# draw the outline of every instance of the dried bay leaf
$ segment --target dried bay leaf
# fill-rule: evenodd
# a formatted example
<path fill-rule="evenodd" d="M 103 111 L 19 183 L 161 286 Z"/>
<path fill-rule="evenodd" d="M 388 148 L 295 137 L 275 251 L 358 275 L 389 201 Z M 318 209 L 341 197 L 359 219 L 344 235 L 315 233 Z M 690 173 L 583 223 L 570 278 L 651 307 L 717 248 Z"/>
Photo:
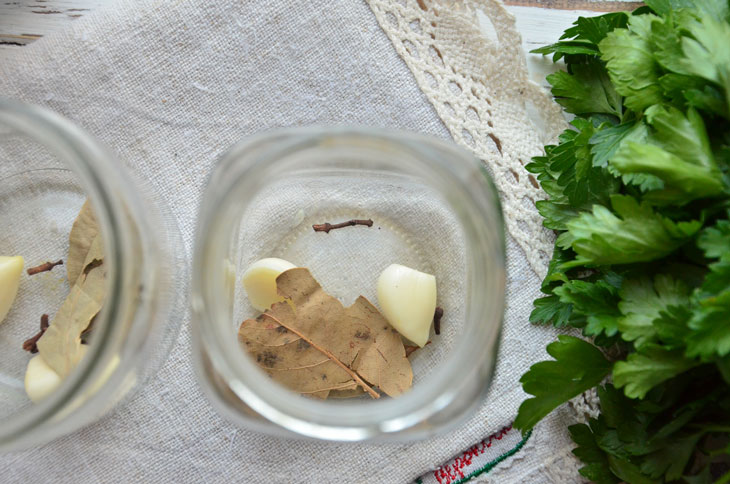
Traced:
<path fill-rule="evenodd" d="M 361 387 L 356 387 L 353 389 L 341 389 L 331 390 L 327 398 L 355 398 L 365 395 L 364 389 L 363 391 Z"/>
<path fill-rule="evenodd" d="M 92 243 L 99 233 L 99 226 L 89 200 L 87 198 L 72 226 L 69 236 L 69 252 L 66 265 L 68 280 L 70 285 L 75 284 L 84 267 L 85 262 Z"/>
<path fill-rule="evenodd" d="M 372 384 L 378 387 L 388 395 L 393 396 L 402 394 L 411 387 L 413 375 L 410 363 L 405 354 L 405 349 L 400 335 L 393 328 L 380 333 L 377 337 L 377 342 L 362 349 L 358 354 L 351 367 Z M 351 309 L 357 309 L 361 311 L 378 311 L 368 302 L 368 306 L 355 304 Z"/>
<path fill-rule="evenodd" d="M 326 293 L 305 268 L 295 268 L 282 273 L 277 279 L 277 291 L 288 300 L 275 304 L 258 319 L 244 321 L 239 330 L 239 340 L 262 368 L 277 381 L 296 391 L 322 397 L 324 392 L 331 392 L 338 397 L 359 395 L 356 388 L 361 388 L 377 399 L 378 394 L 366 382 L 379 388 L 389 396 L 398 396 L 412 386 L 412 371 L 400 336 L 374 306 L 362 296 L 351 306 L 346 308 L 335 298 Z"/>
<path fill-rule="evenodd" d="M 293 390 L 303 394 L 308 394 L 321 398 L 327 398 L 329 391 L 354 388 L 356 384 L 350 375 L 321 352 L 304 340 L 277 323 L 267 318 L 261 318 L 257 320 L 245 320 L 239 329 L 239 340 L 260 367 L 275 380 Z"/>
<path fill-rule="evenodd" d="M 81 357 L 80 347 L 81 343 L 80 335 L 100 309 L 100 305 L 84 291 L 79 285 L 75 285 L 55 316 L 53 322 L 46 331 L 37 344 L 38 349 L 44 360 L 59 376 L 64 377 L 75 367 Z"/>
<path fill-rule="evenodd" d="M 86 256 L 82 263 L 81 270 L 68 296 L 54 317 L 49 327 L 37 343 L 38 350 L 45 361 L 59 376 L 64 377 L 68 375 L 79 362 L 83 354 L 81 347 L 81 335 L 87 328 L 93 319 L 100 311 L 104 301 L 106 289 L 107 268 L 103 263 L 103 250 L 101 235 L 97 233 L 86 249 Z"/>

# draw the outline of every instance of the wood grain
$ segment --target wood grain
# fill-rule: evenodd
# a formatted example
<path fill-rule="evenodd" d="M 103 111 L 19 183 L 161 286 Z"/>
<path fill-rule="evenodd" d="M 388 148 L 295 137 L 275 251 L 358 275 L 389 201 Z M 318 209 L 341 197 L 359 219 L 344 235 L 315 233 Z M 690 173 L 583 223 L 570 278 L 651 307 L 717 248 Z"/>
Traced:
<path fill-rule="evenodd" d="M 105 0 L 0 0 L 0 48 L 18 48 L 52 32 L 65 28 L 70 22 L 109 2 Z"/>
<path fill-rule="evenodd" d="M 548 9 L 567 10 L 578 10 L 600 12 L 611 12 L 628 10 L 632 10 L 645 4 L 642 2 L 620 1 L 601 1 L 579 0 L 504 0 L 504 4 L 510 6 L 536 7 Z"/>

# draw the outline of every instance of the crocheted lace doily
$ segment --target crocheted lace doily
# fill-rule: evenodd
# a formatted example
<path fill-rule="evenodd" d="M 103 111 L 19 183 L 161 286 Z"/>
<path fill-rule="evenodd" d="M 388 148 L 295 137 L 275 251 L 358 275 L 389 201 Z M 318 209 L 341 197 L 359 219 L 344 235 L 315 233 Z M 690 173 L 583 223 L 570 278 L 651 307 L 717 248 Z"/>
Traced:
<path fill-rule="evenodd" d="M 545 90 L 529 80 L 525 58 L 514 18 L 498 0 L 367 0 L 379 23 L 414 75 L 418 83 L 457 143 L 468 149 L 486 164 L 501 195 L 507 230 L 522 248 L 531 267 L 540 277 L 544 277 L 554 243 L 554 234 L 542 226 L 542 220 L 535 207 L 535 201 L 545 197 L 535 178 L 523 169 L 531 158 L 543 154 L 543 145 L 555 142 L 559 133 L 567 127 L 562 111 Z M 562 483 L 576 480 L 579 463 L 572 454 L 572 442 L 552 451 L 550 459 L 530 463 L 524 470 L 526 482 Z M 576 423 L 597 415 L 600 407 L 593 389 L 570 401 L 563 409 L 562 422 Z M 496 482 L 513 473 L 514 458 L 499 464 L 490 475 L 480 476 L 475 482 Z M 550 447 L 551 432 L 540 432 L 527 447 Z M 530 454 L 523 452 L 519 460 Z"/>
<path fill-rule="evenodd" d="M 543 145 L 553 141 L 566 125 L 559 107 L 542 88 L 528 79 L 527 67 L 514 17 L 496 0 L 368 0 L 377 20 L 413 73 L 421 89 L 433 105 L 456 142 L 470 150 L 487 165 L 501 195 L 507 229 L 524 251 L 530 265 L 540 277 L 544 276 L 552 252 L 553 234 L 542 227 L 534 202 L 543 196 L 536 179 L 522 168 L 532 157 L 542 153 Z"/>

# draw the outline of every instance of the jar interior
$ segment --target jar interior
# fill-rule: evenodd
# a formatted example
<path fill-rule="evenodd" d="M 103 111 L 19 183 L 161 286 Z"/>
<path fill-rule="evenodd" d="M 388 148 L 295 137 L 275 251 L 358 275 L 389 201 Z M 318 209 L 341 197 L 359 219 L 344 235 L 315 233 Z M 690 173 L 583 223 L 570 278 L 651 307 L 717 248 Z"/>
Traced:
<path fill-rule="evenodd" d="M 41 315 L 48 314 L 52 324 L 54 316 L 69 294 L 69 286 L 65 264 L 58 266 L 49 271 L 31 275 L 26 274 L 27 269 L 47 262 L 66 261 L 69 249 L 69 232 L 87 196 L 76 175 L 42 144 L 0 123 L 0 256 L 23 256 L 24 264 L 16 297 L 4 321 L 0 323 L 0 420 L 8 419 L 33 405 L 26 394 L 24 380 L 29 361 L 34 355 L 23 349 L 23 343 L 39 332 Z"/>
<path fill-rule="evenodd" d="M 204 304 L 214 312 L 211 320 L 219 347 L 210 348 L 208 355 L 217 361 L 226 361 L 232 392 L 272 420 L 296 432 L 333 440 L 358 440 L 372 437 L 374 432 L 394 432 L 415 424 L 428 433 L 445 421 L 427 423 L 428 416 L 460 399 L 444 419 L 453 425 L 487 388 L 495 357 L 502 314 L 504 289 L 504 252 L 499 202 L 485 172 L 474 159 L 444 151 L 414 145 L 408 150 L 387 137 L 371 139 L 358 133 L 296 139 L 289 148 L 273 148 L 275 155 L 256 143 L 229 153 L 211 179 L 199 226 L 198 268 Z M 437 336 L 432 326 L 428 344 L 409 356 L 413 371 L 413 387 L 400 396 L 374 399 L 367 395 L 349 399 L 321 399 L 285 392 L 264 373 L 259 355 L 249 355 L 236 338 L 242 321 L 261 315 L 250 303 L 240 278 L 253 261 L 273 256 L 307 268 L 323 289 L 346 307 L 362 295 L 379 308 L 376 291 L 378 277 L 389 264 L 401 264 L 437 277 L 437 305 L 445 310 Z M 373 226 L 354 225 L 326 232 L 312 230 L 314 224 L 343 222 L 352 219 L 372 219 Z"/>
<path fill-rule="evenodd" d="M 256 317 L 259 313 L 250 304 L 240 278 L 250 264 L 261 258 L 275 257 L 287 260 L 299 267 L 306 267 L 327 293 L 336 298 L 347 308 L 361 295 L 380 309 L 376 293 L 377 281 L 382 271 L 391 264 L 400 264 L 435 276 L 437 283 L 437 303 L 444 311 L 439 335 L 435 334 L 432 326 L 427 345 L 413 352 L 409 358 L 413 369 L 413 384 L 418 386 L 452 351 L 465 322 L 465 311 L 468 306 L 466 286 L 468 280 L 464 236 L 454 213 L 438 191 L 421 180 L 402 174 L 380 170 L 346 169 L 322 167 L 288 172 L 261 185 L 242 215 L 237 237 L 232 245 L 237 277 L 233 302 L 232 330 L 236 333 L 243 320 Z M 328 233 L 313 231 L 313 224 L 345 222 L 352 219 L 371 219 L 372 227 L 357 225 L 333 230 Z"/>

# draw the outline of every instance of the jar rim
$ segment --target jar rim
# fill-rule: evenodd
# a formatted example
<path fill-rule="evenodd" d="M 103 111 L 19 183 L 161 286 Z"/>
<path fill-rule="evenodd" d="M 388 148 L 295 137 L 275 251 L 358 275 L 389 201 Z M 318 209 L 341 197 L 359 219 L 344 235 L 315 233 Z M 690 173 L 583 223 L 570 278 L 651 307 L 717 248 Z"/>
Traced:
<path fill-rule="evenodd" d="M 342 127 L 282 128 L 254 136 L 237 144 L 222 156 L 209 179 L 198 216 L 193 262 L 192 300 L 197 375 L 212 402 L 224 416 L 239 423 L 243 423 L 240 413 L 226 405 L 209 382 L 203 367 L 207 359 L 240 401 L 271 422 L 292 433 L 328 440 L 351 441 L 367 440 L 417 427 L 452 403 L 464 385 L 453 376 L 471 367 L 484 370 L 477 376 L 487 380 L 480 385 L 479 396 L 484 395 L 489 385 L 496 360 L 505 299 L 505 250 L 501 208 L 496 190 L 484 166 L 472 156 L 451 144 L 415 133 L 363 127 Z M 461 338 L 454 354 L 428 377 L 429 385 L 422 383 L 397 398 L 353 403 L 345 406 L 300 397 L 272 382 L 259 371 L 255 371 L 255 365 L 230 338 L 230 323 L 216 302 L 221 291 L 219 273 L 210 269 L 223 259 L 232 224 L 223 214 L 230 213 L 236 197 L 232 195 L 240 181 L 271 168 L 290 153 L 315 146 L 326 149 L 344 140 L 368 144 L 377 143 L 386 153 L 409 153 L 419 168 L 429 170 L 441 186 L 452 184 L 472 201 L 468 219 L 459 219 L 466 225 L 482 224 L 475 230 L 477 243 L 467 246 L 467 251 L 480 260 L 479 256 L 490 258 L 497 269 L 486 275 L 493 291 L 489 296 L 489 324 L 483 324 L 478 338 Z M 459 403 L 458 414 L 462 416 L 479 401 L 468 401 Z M 488 314 L 481 305 L 465 317 L 477 320 Z M 487 240 L 482 237 L 485 229 L 496 235 Z M 480 328 L 477 321 L 468 328 Z M 434 429 L 424 428 L 429 433 Z"/>

